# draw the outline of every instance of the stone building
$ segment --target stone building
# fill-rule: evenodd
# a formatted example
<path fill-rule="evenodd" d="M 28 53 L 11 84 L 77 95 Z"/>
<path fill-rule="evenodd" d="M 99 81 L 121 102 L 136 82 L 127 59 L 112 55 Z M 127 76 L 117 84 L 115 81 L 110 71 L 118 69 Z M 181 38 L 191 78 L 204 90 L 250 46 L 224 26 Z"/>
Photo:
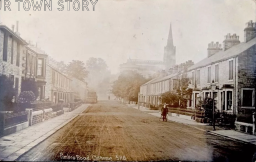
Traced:
<path fill-rule="evenodd" d="M 239 36 L 235 35 L 227 34 L 223 43 L 223 50 L 218 43 L 210 43 L 208 47 L 208 57 L 189 68 L 188 74 L 191 80 L 190 88 L 194 89 L 192 97 L 192 108 L 196 107 L 198 100 L 203 99 L 207 97 L 214 97 L 217 102 L 217 107 L 221 112 L 224 111 L 229 112 L 227 113 L 237 114 L 242 111 L 244 112 L 250 109 L 255 109 L 255 96 L 256 62 L 256 53 L 255 48 L 256 44 L 255 31 L 256 31 L 255 24 L 250 20 L 244 30 L 245 38 L 244 42 L 239 42 Z M 216 86 L 216 88 L 213 92 L 211 86 Z"/>
<path fill-rule="evenodd" d="M 176 64 L 176 48 L 173 44 L 172 28 L 170 24 L 170 30 L 169 32 L 167 44 L 164 49 L 164 54 L 163 61 L 151 60 L 144 60 L 132 59 L 128 59 L 126 63 L 120 65 L 120 72 L 123 73 L 126 71 L 135 71 L 147 78 L 155 75 L 162 72 L 162 70 L 168 71 L 168 69 Z"/>
<path fill-rule="evenodd" d="M 74 102 L 74 95 L 71 89 L 71 83 L 72 79 L 55 68 L 49 64 L 47 62 L 46 67 L 46 80 L 45 95 L 48 100 L 54 102 L 54 103 L 58 103 L 62 100 L 65 104 L 66 103 Z"/>
<path fill-rule="evenodd" d="M 147 83 L 141 86 L 139 101 L 148 104 L 155 104 L 154 97 L 152 102 L 151 98 L 158 95 L 157 104 L 161 103 L 160 93 L 161 94 L 167 91 L 171 91 L 174 86 L 171 83 L 172 78 L 176 79 L 183 75 L 190 79 L 189 86 L 193 91 L 192 95 L 188 99 L 188 103 L 187 108 L 195 109 L 199 103 L 200 99 L 202 101 L 207 97 L 213 98 L 216 102 L 216 106 L 219 111 L 237 115 L 236 124 L 245 126 L 247 132 L 247 127 L 255 128 L 252 123 L 252 114 L 255 110 L 255 105 L 256 97 L 255 99 L 256 77 L 256 23 L 249 21 L 244 31 L 244 41 L 240 43 L 239 36 L 235 35 L 227 34 L 223 42 L 223 49 L 218 42 L 216 43 L 211 42 L 208 46 L 207 53 L 208 51 L 208 57 L 189 67 L 186 71 L 158 79 L 154 79 Z M 177 71 L 175 68 L 171 70 Z"/>
<path fill-rule="evenodd" d="M 170 91 L 171 92 L 176 92 L 179 87 L 180 81 L 184 78 L 188 78 L 187 73 L 188 68 L 194 64 L 191 60 L 190 60 L 186 62 L 175 66 L 169 69 L 170 74 L 166 76 L 162 76 L 155 78 L 144 84 L 140 87 L 139 97 L 139 103 L 143 104 L 145 106 L 150 106 L 150 105 L 154 106 L 158 106 L 162 104 L 161 95 L 166 92 Z"/>
<path fill-rule="evenodd" d="M 45 99 L 45 95 L 46 77 L 46 64 L 48 56 L 46 55 L 44 51 L 41 50 L 37 47 L 32 45 L 28 45 L 27 47 L 26 45 L 26 52 L 23 54 L 22 59 L 22 81 L 26 81 L 27 79 L 34 80 L 36 83 L 38 90 L 38 100 L 42 100 Z"/>
<path fill-rule="evenodd" d="M 17 25 L 16 32 L 14 31 L 14 27 L 13 25 L 12 30 L 10 29 L 6 26 L 1 24 L 0 27 L 0 75 L 4 75 L 8 76 L 13 80 L 14 84 L 15 85 L 13 85 L 17 92 L 16 97 L 19 95 L 21 88 L 21 84 L 22 70 L 21 66 L 22 66 L 21 60 L 21 56 L 26 52 L 26 50 L 25 46 L 27 45 L 26 41 L 21 38 L 19 33 L 18 30 L 18 23 Z"/>

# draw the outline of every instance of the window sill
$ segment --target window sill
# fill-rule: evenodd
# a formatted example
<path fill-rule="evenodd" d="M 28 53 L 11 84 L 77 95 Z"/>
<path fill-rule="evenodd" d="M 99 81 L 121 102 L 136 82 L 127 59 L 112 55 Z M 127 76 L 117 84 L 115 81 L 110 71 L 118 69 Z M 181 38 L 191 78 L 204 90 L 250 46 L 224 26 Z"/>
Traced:
<path fill-rule="evenodd" d="M 240 108 L 247 109 L 255 109 L 255 107 L 247 107 L 243 106 Z"/>

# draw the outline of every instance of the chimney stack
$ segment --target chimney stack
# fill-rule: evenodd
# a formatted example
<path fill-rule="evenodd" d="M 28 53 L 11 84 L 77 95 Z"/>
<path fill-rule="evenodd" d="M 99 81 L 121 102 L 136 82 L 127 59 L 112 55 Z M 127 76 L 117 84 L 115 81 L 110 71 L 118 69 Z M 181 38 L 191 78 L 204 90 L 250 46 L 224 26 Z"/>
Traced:
<path fill-rule="evenodd" d="M 244 30 L 244 36 L 245 42 L 247 42 L 256 37 L 256 25 L 252 20 L 248 22 L 245 29 Z"/>
<path fill-rule="evenodd" d="M 20 36 L 19 29 L 19 21 L 17 21 L 16 24 L 16 34 Z"/>
<path fill-rule="evenodd" d="M 208 52 L 208 57 L 210 57 L 216 53 L 222 50 L 221 46 L 222 45 L 218 43 L 220 42 L 213 43 L 215 42 L 212 42 L 208 44 L 208 50 L 207 48 Z"/>
<path fill-rule="evenodd" d="M 235 34 L 231 35 L 230 33 L 225 36 L 225 41 L 224 39 L 223 44 L 224 48 L 223 46 L 224 51 L 232 47 L 233 46 L 234 46 L 240 43 L 239 38 L 240 37 Z"/>

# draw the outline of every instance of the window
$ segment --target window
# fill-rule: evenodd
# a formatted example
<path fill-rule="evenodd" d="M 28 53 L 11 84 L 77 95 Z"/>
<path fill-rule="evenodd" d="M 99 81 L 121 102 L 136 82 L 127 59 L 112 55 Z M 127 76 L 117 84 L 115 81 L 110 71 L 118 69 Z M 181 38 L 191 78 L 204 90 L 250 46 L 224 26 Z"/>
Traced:
<path fill-rule="evenodd" d="M 21 45 L 17 44 L 17 53 L 16 62 L 16 66 L 18 66 L 19 68 L 20 64 L 20 46 Z"/>
<path fill-rule="evenodd" d="M 200 70 L 197 70 L 196 75 L 196 84 L 200 84 Z"/>
<path fill-rule="evenodd" d="M 211 98 L 210 93 L 211 92 L 205 92 L 205 98 Z"/>
<path fill-rule="evenodd" d="M 192 85 L 196 84 L 195 83 L 195 74 L 196 73 L 192 72 Z"/>
<path fill-rule="evenodd" d="M 232 108 L 232 91 L 227 91 L 227 110 L 231 110 Z"/>
<path fill-rule="evenodd" d="M 38 59 L 37 65 L 38 64 L 37 70 L 37 74 L 38 76 L 42 76 L 43 74 L 43 59 Z"/>
<path fill-rule="evenodd" d="M 3 61 L 7 61 L 8 45 L 8 35 L 5 31 L 4 37 L 4 41 L 3 52 Z"/>
<path fill-rule="evenodd" d="M 14 52 L 14 48 L 13 45 L 14 47 L 14 42 L 12 38 L 11 47 L 11 64 L 13 64 Z"/>
<path fill-rule="evenodd" d="M 208 74 L 207 83 L 211 83 L 211 67 L 208 67 Z"/>
<path fill-rule="evenodd" d="M 242 89 L 242 106 L 249 107 L 253 107 L 254 105 L 254 100 L 253 102 L 254 96 L 254 89 Z"/>
<path fill-rule="evenodd" d="M 15 78 L 15 89 L 18 90 L 19 86 L 19 78 Z"/>
<path fill-rule="evenodd" d="M 219 64 L 215 65 L 215 82 L 219 82 L 219 65 L 217 65 Z"/>
<path fill-rule="evenodd" d="M 233 80 L 233 60 L 230 60 L 229 63 L 229 80 Z"/>
<path fill-rule="evenodd" d="M 9 77 L 11 82 L 13 85 L 13 87 L 15 87 L 14 83 L 15 84 L 14 82 L 14 77 L 15 79 L 14 75 L 10 75 Z"/>

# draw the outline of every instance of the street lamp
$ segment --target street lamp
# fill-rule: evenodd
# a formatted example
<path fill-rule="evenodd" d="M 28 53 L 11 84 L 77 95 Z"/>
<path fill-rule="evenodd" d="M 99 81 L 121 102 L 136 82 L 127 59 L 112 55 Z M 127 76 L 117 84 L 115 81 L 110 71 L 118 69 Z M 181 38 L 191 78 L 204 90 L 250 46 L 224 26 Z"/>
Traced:
<path fill-rule="evenodd" d="M 212 94 L 212 104 L 213 108 L 212 106 L 213 111 L 212 109 L 213 116 L 212 117 L 213 131 L 217 130 L 215 128 L 215 113 L 214 100 L 214 90 L 216 90 L 216 86 L 213 82 L 211 86 Z"/>

